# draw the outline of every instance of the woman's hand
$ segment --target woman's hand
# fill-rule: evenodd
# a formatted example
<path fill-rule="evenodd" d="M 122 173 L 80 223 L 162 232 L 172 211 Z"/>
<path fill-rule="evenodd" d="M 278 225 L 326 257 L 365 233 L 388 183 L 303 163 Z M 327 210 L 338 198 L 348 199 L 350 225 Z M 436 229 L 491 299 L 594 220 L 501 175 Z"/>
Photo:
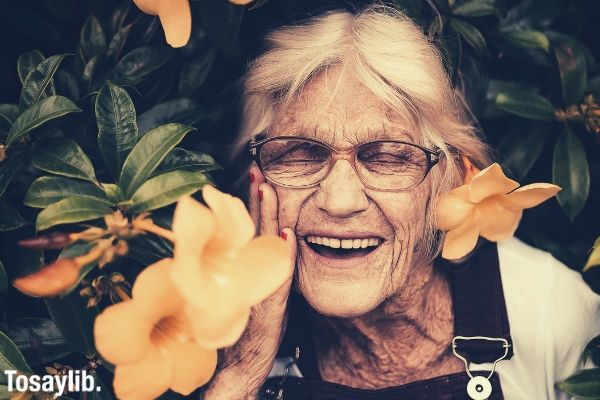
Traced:
<path fill-rule="evenodd" d="M 285 327 L 288 297 L 293 276 L 293 272 L 287 281 L 272 295 L 252 308 L 250 318 L 245 331 L 240 339 L 235 345 L 220 352 L 218 369 L 204 394 L 205 400 L 222 399 L 231 400 L 256 399 L 259 390 L 266 379 L 272 367 Z M 258 168 L 254 166 L 249 170 L 252 177 L 250 186 L 249 209 L 257 230 L 257 235 L 272 234 L 282 236 L 291 248 L 290 267 L 291 271 L 295 267 L 296 251 L 296 238 L 292 229 L 286 228 L 279 232 L 278 223 L 278 200 L 274 190 L 264 179 Z"/>

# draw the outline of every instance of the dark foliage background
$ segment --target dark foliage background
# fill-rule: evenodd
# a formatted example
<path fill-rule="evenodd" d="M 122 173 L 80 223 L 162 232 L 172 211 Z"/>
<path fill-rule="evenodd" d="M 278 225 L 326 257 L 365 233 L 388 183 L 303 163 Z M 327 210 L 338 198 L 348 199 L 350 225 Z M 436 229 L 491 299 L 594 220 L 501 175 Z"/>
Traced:
<path fill-rule="evenodd" d="M 600 44 L 599 37 L 600 3 L 593 0 L 395 0 L 388 3 L 404 10 L 442 47 L 454 85 L 463 89 L 485 136 L 506 171 L 523 185 L 533 182 L 555 182 L 565 189 L 558 198 L 526 212 L 516 236 L 549 252 L 574 269 L 582 269 L 600 232 L 600 154 Z M 333 8 L 361 9 L 366 1 L 258 0 L 248 6 L 236 6 L 224 0 L 192 0 L 193 29 L 191 42 L 182 49 L 167 48 L 158 19 L 141 13 L 130 0 L 5 0 L 0 17 L 2 52 L 0 59 L 0 104 L 18 104 L 23 84 L 16 67 L 20 56 L 37 48 L 46 57 L 67 53 L 54 78 L 57 93 L 70 99 L 83 111 L 71 114 L 42 127 L 38 136 L 72 138 L 90 158 L 100 182 L 109 182 L 114 172 L 105 162 L 96 142 L 97 127 L 93 104 L 109 80 L 123 88 L 134 103 L 140 134 L 162 123 L 178 122 L 195 127 L 198 132 L 183 139 L 179 147 L 199 155 L 212 155 L 225 170 L 202 166 L 220 186 L 234 190 L 246 181 L 240 174 L 248 160 L 242 157 L 230 163 L 230 144 L 235 135 L 239 112 L 239 80 L 248 62 L 261 51 L 263 34 L 275 27 L 300 20 Z M 73 315 L 89 331 L 94 312 L 82 306 L 77 291 L 60 300 L 32 299 L 0 284 L 0 327 L 18 346 L 32 367 L 38 369 L 57 359 L 75 366 L 87 363 L 84 353 L 93 358 L 95 350 L 80 337 L 75 337 L 61 314 Z M 2 200 L 16 208 L 25 222 L 0 232 L 0 257 L 9 280 L 30 272 L 55 259 L 59 251 L 34 252 L 15 247 L 16 240 L 33 236 L 37 211 L 23 204 L 27 190 L 41 172 L 25 166 L 10 183 Z M 124 274 L 131 282 L 140 268 L 171 251 L 163 242 L 132 242 L 130 256 L 137 264 L 132 268 L 117 260 L 111 268 Z M 600 268 L 591 268 L 584 276 L 594 289 L 600 292 Z M 132 51 L 149 45 L 149 49 L 119 70 L 118 64 Z M 168 226 L 172 207 L 166 205 L 155 214 Z M 124 29 L 123 36 L 111 54 L 110 42 Z M 108 382 L 111 374 L 104 368 L 97 372 Z M 182 159 L 172 155 L 179 169 Z M 27 338 L 37 334 L 35 344 Z M 10 127 L 0 125 L 0 134 Z M 55 339 L 51 346 L 43 338 Z M 568 111 L 562 116 L 555 111 Z"/>

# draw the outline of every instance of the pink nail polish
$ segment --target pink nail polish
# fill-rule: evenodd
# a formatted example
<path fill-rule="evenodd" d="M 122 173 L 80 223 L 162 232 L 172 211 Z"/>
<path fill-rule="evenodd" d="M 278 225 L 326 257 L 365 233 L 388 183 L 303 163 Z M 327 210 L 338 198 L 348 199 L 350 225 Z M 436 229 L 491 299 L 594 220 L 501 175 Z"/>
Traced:
<path fill-rule="evenodd" d="M 282 239 L 287 240 L 287 235 L 283 230 L 280 234 L 281 238 L 284 238 Z"/>

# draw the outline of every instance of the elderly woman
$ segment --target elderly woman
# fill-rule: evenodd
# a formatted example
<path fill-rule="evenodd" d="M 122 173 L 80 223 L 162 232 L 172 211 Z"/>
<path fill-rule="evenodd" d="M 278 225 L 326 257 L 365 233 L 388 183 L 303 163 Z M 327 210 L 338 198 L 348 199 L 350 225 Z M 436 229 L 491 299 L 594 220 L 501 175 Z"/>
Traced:
<path fill-rule="evenodd" d="M 445 72 L 438 50 L 409 18 L 387 7 L 373 6 L 357 14 L 341 11 L 330 12 L 299 25 L 281 28 L 268 35 L 269 49 L 251 65 L 245 81 L 245 111 L 242 138 L 249 145 L 255 161 L 250 170 L 250 209 L 260 233 L 280 233 L 294 248 L 295 277 L 255 309 L 242 339 L 221 357 L 219 370 L 203 394 L 205 399 L 486 399 L 561 399 L 554 385 L 582 367 L 580 358 L 585 345 L 599 330 L 599 298 L 590 291 L 580 277 L 552 257 L 513 238 L 497 243 L 486 242 L 458 265 L 436 261 L 443 237 L 435 228 L 436 198 L 464 183 L 465 159 L 482 168 L 491 164 L 487 147 L 477 136 Z"/>

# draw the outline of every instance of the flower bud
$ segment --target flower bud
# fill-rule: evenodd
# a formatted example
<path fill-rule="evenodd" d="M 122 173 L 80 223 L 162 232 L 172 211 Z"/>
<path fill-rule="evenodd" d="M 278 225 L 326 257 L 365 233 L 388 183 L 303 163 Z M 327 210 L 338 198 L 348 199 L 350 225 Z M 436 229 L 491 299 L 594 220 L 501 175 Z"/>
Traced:
<path fill-rule="evenodd" d="M 33 274 L 18 278 L 13 281 L 13 286 L 24 294 L 35 297 L 50 297 L 55 296 L 65 291 L 74 285 L 77 281 L 80 271 L 80 266 L 72 259 L 64 258 L 57 260 L 53 263 L 45 266 Z"/>
<path fill-rule="evenodd" d="M 34 238 L 26 239 L 19 241 L 18 244 L 23 247 L 40 250 L 51 249 L 60 249 L 64 247 L 73 242 L 71 234 L 62 232 L 55 232 L 48 234 Z"/>

